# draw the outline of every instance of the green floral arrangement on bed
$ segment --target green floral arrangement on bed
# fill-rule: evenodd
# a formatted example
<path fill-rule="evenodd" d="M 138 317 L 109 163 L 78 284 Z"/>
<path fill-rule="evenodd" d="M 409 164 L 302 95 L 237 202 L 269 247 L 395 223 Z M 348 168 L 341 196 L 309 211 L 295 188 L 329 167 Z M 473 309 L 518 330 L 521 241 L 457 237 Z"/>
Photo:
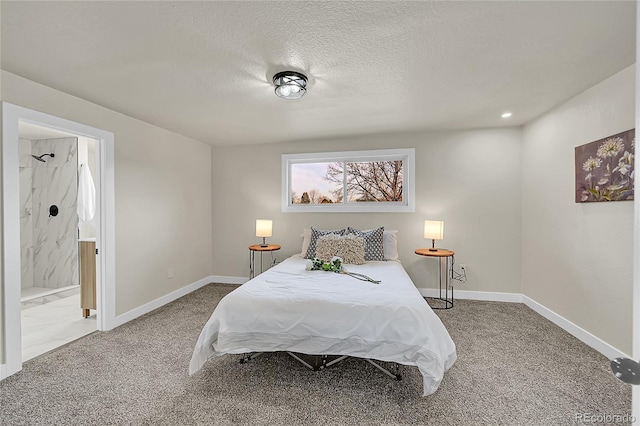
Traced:
<path fill-rule="evenodd" d="M 372 279 L 366 275 L 347 271 L 343 266 L 343 259 L 335 255 L 330 261 L 326 261 L 316 258 L 311 259 L 307 261 L 305 268 L 308 271 L 315 271 L 317 270 L 345 274 L 357 279 L 370 282 L 374 284 L 378 284 L 382 281 Z"/>
<path fill-rule="evenodd" d="M 333 272 L 338 273 L 343 273 L 343 259 L 335 255 L 330 261 L 324 261 L 318 258 L 314 258 L 308 261 L 305 269 L 309 271 L 318 270 Z"/>

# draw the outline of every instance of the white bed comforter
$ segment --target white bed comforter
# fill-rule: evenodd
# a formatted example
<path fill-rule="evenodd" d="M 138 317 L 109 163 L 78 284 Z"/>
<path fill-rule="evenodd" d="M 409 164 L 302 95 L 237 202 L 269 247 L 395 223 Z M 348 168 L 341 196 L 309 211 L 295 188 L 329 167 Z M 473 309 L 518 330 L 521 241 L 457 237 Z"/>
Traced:
<path fill-rule="evenodd" d="M 233 291 L 221 300 L 198 338 L 189 367 L 189 374 L 195 374 L 210 357 L 253 352 L 291 351 L 313 355 L 346 355 L 417 366 L 423 377 L 425 396 L 436 391 L 446 370 L 452 366 L 456 359 L 455 345 L 444 326 L 422 297 L 399 262 L 368 262 L 364 265 L 346 265 L 346 270 L 364 274 L 382 282 L 375 285 L 346 275 L 320 271 L 305 271 L 306 260 L 299 255 L 295 255 L 256 277 Z"/>

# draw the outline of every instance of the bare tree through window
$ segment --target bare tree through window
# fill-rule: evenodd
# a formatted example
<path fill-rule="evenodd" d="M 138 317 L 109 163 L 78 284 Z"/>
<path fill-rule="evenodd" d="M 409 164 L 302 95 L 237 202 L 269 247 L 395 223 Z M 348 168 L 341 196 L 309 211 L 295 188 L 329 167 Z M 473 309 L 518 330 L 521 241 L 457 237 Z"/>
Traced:
<path fill-rule="evenodd" d="M 329 164 L 325 179 L 337 185 L 333 193 L 334 197 L 341 196 L 344 192 L 344 182 L 343 178 L 346 164 L 346 185 L 347 201 L 352 202 L 401 202 L 403 198 L 403 160 L 389 160 L 387 161 L 355 162 L 336 162 Z"/>
<path fill-rule="evenodd" d="M 283 211 L 292 212 L 415 212 L 415 192 L 414 188 L 415 172 L 415 150 L 411 148 L 399 149 L 289 154 L 283 154 L 283 181 L 282 201 Z"/>

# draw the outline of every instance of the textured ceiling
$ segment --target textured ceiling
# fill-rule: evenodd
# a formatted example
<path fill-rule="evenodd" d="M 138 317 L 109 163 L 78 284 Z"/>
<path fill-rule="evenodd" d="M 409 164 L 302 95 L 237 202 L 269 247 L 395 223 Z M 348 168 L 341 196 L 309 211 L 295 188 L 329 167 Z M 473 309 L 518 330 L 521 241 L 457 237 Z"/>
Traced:
<path fill-rule="evenodd" d="M 2 2 L 2 66 L 5 70 L 209 144 L 258 143 L 406 130 L 466 128 L 520 125 L 635 62 L 635 2 L 596 1 L 548 2 L 505 1 L 491 2 L 36 2 Z M 307 96 L 293 102 L 275 97 L 270 79 L 276 72 L 289 69 L 304 72 L 310 79 Z M 514 113 L 510 121 L 499 118 L 506 109 Z"/>

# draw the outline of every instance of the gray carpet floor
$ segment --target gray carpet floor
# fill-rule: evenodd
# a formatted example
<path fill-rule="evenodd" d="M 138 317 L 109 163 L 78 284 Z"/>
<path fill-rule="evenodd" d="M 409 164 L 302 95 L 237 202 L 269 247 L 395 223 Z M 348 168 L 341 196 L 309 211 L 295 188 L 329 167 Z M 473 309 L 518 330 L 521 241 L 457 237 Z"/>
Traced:
<path fill-rule="evenodd" d="M 0 424 L 5 425 L 187 425 L 196 424 L 219 425 L 243 424 L 250 425 L 427 425 L 562 425 L 578 423 L 576 415 L 580 413 L 623 415 L 630 413 L 631 387 L 615 379 L 610 372 L 607 359 L 522 304 L 457 300 L 453 310 L 437 311 L 457 345 L 458 360 L 446 375 L 438 391 L 429 397 L 422 397 L 422 379 L 416 367 L 401 366 L 402 381 L 393 381 L 363 360 L 347 359 L 339 365 L 320 372 L 309 370 L 285 354 L 266 354 L 246 364 L 238 364 L 238 356 L 225 356 L 209 361 L 201 371 L 192 377 L 187 374 L 190 357 L 199 332 L 220 299 L 235 287 L 217 284 L 207 286 L 157 310 L 109 332 L 98 332 L 26 363 L 22 372 L 0 382 Z"/>

